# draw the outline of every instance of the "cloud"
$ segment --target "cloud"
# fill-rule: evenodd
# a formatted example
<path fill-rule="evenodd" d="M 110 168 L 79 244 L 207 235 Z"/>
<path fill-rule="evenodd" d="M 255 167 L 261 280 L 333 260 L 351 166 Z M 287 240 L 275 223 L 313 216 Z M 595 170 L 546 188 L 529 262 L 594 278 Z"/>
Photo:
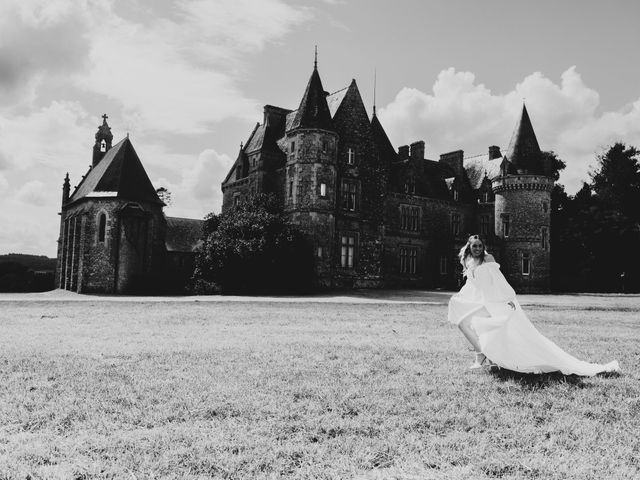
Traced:
<path fill-rule="evenodd" d="M 243 55 L 261 50 L 267 42 L 278 40 L 295 26 L 309 18 L 304 10 L 293 8 L 279 0 L 221 0 L 214 2 L 199 0 L 183 0 L 175 4 L 173 18 L 157 17 L 143 23 L 135 23 L 112 12 L 93 25 L 89 73 L 76 77 L 76 83 L 82 88 L 111 98 L 121 104 L 127 124 L 139 133 L 163 131 L 184 134 L 199 134 L 210 130 L 212 123 L 229 118 L 252 119 L 260 114 L 258 102 L 246 97 L 236 85 L 246 73 Z"/>
<path fill-rule="evenodd" d="M 0 104 L 13 105 L 23 101 L 31 102 L 35 99 L 37 90 L 46 77 L 46 82 L 50 84 L 68 81 L 68 73 L 83 67 L 88 57 L 89 48 L 86 36 L 87 26 L 85 11 L 82 7 L 82 3 L 63 0 L 31 1 L 13 1 L 9 0 L 0 6 Z"/>
<path fill-rule="evenodd" d="M 398 144 L 406 144 L 422 138 L 426 141 L 429 155 L 436 160 L 441 153 L 462 148 L 469 155 L 484 153 L 489 145 L 499 145 L 505 152 L 521 110 L 524 98 L 542 150 L 554 150 L 568 165 L 560 180 L 572 192 L 578 189 L 583 181 L 588 180 L 588 171 L 595 162 L 595 156 L 603 147 L 621 139 L 633 145 L 640 145 L 640 100 L 619 111 L 598 114 L 599 93 L 585 84 L 576 68 L 572 66 L 565 71 L 557 84 L 539 72 L 532 73 L 503 96 L 494 94 L 484 85 L 478 82 L 472 72 L 458 72 L 451 68 L 441 71 L 429 94 L 414 88 L 403 88 L 391 103 L 380 110 L 379 115 L 392 140 Z"/>
<path fill-rule="evenodd" d="M 42 206 L 46 204 L 49 196 L 45 184 L 41 181 L 36 180 L 32 181 L 29 181 L 20 188 L 17 195 L 19 199 L 27 203 L 38 206 Z"/>
<path fill-rule="evenodd" d="M 221 211 L 222 199 L 221 184 L 234 162 L 229 156 L 219 153 L 212 149 L 208 149 L 201 152 L 196 159 L 186 159 L 182 163 L 181 176 L 173 179 L 162 177 L 152 181 L 157 188 L 163 186 L 171 191 L 173 204 L 167 211 L 167 215 L 203 218 L 208 213 L 214 211 L 218 213 Z"/>

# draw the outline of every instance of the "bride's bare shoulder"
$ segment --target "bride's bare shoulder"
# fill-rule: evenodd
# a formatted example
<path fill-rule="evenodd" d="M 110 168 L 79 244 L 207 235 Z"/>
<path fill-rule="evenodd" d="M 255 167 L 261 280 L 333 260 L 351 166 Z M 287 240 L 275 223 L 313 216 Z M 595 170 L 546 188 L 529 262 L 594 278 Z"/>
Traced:
<path fill-rule="evenodd" d="M 484 262 L 491 262 L 495 263 L 496 261 L 492 254 L 487 254 L 484 259 Z"/>

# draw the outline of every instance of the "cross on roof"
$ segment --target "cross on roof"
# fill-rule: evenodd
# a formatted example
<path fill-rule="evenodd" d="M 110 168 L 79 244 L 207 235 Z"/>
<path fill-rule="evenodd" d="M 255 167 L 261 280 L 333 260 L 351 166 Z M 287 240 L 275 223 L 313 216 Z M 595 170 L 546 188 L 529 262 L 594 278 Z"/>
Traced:
<path fill-rule="evenodd" d="M 107 114 L 103 114 L 102 117 L 104 121 L 105 123 L 108 117 Z"/>

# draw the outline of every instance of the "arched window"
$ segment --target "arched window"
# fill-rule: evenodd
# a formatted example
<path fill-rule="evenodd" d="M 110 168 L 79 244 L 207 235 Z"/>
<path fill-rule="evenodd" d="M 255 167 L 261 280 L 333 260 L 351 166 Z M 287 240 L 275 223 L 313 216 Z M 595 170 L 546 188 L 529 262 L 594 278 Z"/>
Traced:
<path fill-rule="evenodd" d="M 105 140 L 103 139 L 100 144 L 100 151 L 102 152 L 106 152 L 107 148 L 107 145 Z"/>
<path fill-rule="evenodd" d="M 105 241 L 106 233 L 106 215 L 105 213 L 101 213 L 99 217 L 98 228 L 98 240 L 99 242 L 103 242 Z"/>

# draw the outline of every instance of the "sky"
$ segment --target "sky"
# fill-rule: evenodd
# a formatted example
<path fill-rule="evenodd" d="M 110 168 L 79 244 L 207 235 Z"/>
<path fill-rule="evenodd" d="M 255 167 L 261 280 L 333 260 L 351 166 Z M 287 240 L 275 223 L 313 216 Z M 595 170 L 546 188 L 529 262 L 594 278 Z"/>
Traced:
<path fill-rule="evenodd" d="M 437 159 L 441 153 L 461 149 L 469 156 L 485 153 L 489 145 L 499 145 L 505 152 L 524 100 L 542 150 L 553 150 L 568 164 L 559 181 L 573 194 L 595 167 L 597 155 L 617 140 L 640 147 L 640 1 L 540 0 L 535 2 L 514 0 L 298 0 L 1 0 L 0 9 L 0 254 L 12 252 L 56 256 L 63 177 L 69 172 L 72 187 L 78 184 L 90 165 L 95 132 L 106 112 L 115 143 L 128 134 L 155 188 L 166 187 L 172 194 L 172 204 L 164 210 L 167 215 L 196 218 L 221 210 L 221 183 L 267 104 L 296 109 L 313 68 L 315 44 L 318 49 L 318 67 L 325 91 L 336 92 L 355 79 L 370 114 L 375 97 L 377 114 L 395 147 L 424 139 L 428 158 Z"/>

